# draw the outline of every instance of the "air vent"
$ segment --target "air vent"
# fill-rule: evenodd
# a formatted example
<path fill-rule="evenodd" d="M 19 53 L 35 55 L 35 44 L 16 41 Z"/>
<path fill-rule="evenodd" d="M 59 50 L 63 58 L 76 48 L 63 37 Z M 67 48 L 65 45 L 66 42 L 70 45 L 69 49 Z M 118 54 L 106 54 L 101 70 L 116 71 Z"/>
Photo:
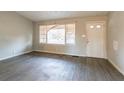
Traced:
<path fill-rule="evenodd" d="M 80 57 L 78 56 L 71 56 L 74 57 Z"/>

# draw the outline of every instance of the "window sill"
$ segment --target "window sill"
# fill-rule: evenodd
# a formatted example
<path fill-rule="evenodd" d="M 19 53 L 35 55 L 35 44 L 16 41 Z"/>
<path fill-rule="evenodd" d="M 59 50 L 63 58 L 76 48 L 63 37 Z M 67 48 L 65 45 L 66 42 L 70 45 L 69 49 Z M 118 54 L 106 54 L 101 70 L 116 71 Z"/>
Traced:
<path fill-rule="evenodd" d="M 51 46 L 49 45 L 56 46 L 75 46 L 75 44 L 52 44 L 48 43 L 50 44 L 44 43 L 38 43 L 41 45 L 47 45 Z"/>

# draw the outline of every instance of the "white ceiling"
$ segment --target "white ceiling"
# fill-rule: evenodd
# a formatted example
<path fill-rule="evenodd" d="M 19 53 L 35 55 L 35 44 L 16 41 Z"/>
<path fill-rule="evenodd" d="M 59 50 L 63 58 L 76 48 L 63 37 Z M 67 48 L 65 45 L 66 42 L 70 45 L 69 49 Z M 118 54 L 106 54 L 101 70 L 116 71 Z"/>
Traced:
<path fill-rule="evenodd" d="M 99 16 L 106 15 L 109 13 L 106 11 L 17 11 L 17 13 L 33 21 L 40 21 L 49 20 L 58 19 L 69 18 L 80 17 L 95 16 Z"/>

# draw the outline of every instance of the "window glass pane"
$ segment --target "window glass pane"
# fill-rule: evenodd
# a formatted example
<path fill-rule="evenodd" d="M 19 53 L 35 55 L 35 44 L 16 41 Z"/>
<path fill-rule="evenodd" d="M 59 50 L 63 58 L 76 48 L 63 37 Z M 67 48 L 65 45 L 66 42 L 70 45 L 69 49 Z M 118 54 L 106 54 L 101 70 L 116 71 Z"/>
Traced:
<path fill-rule="evenodd" d="M 40 35 L 40 38 L 46 38 L 46 35 Z"/>
<path fill-rule="evenodd" d="M 46 39 L 44 38 L 40 38 L 40 43 L 46 43 Z"/>
<path fill-rule="evenodd" d="M 66 27 L 66 31 L 67 29 L 66 34 L 66 43 L 69 44 L 75 44 L 75 24 L 67 24 Z"/>
<path fill-rule="evenodd" d="M 46 26 L 40 26 L 39 29 L 41 31 L 46 31 Z"/>
<path fill-rule="evenodd" d="M 46 35 L 46 31 L 40 31 L 41 36 L 42 35 Z"/>
<path fill-rule="evenodd" d="M 54 28 L 56 25 L 47 25 L 47 31 L 49 31 L 49 30 Z"/>
<path fill-rule="evenodd" d="M 65 26 L 63 25 L 59 25 L 55 26 L 51 29 L 48 31 L 47 38 L 47 43 L 54 44 L 65 44 Z"/>
<path fill-rule="evenodd" d="M 40 43 L 46 43 L 46 36 L 47 32 L 46 34 L 47 30 L 47 27 L 45 26 L 41 26 L 39 27 L 40 35 L 39 33 L 40 37 Z"/>

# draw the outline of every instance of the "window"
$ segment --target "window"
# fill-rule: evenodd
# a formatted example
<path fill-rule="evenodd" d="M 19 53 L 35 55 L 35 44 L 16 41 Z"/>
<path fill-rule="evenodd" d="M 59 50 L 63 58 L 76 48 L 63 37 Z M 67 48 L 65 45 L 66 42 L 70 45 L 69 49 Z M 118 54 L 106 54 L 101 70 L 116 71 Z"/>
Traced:
<path fill-rule="evenodd" d="M 99 28 L 101 28 L 101 25 L 97 25 L 96 27 Z"/>
<path fill-rule="evenodd" d="M 54 44 L 65 44 L 65 25 L 56 25 L 58 26 L 54 26 L 54 28 L 50 29 L 47 34 L 47 43 Z"/>
<path fill-rule="evenodd" d="M 104 28 L 102 28 L 103 25 L 99 23 L 100 24 L 90 24 L 88 25 L 88 29 L 93 29 L 90 31 L 102 31 L 100 30 Z"/>
<path fill-rule="evenodd" d="M 64 24 L 60 25 L 44 25 L 39 27 L 40 35 L 40 43 L 53 44 L 75 44 L 75 24 Z"/>
<path fill-rule="evenodd" d="M 40 43 L 46 43 L 46 37 L 47 31 L 46 33 L 47 29 L 46 26 L 40 26 L 39 30 L 40 28 Z"/>
<path fill-rule="evenodd" d="M 75 42 L 75 24 L 67 24 L 66 27 L 66 43 L 69 44 L 74 44 Z"/>

